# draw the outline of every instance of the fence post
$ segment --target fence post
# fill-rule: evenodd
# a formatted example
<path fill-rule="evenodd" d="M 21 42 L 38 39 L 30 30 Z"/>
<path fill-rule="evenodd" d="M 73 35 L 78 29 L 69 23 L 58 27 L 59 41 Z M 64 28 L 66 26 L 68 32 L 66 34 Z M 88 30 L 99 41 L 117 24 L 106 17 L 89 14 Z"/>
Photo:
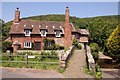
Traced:
<path fill-rule="evenodd" d="M 28 54 L 24 55 L 26 56 L 26 64 L 28 64 Z"/>

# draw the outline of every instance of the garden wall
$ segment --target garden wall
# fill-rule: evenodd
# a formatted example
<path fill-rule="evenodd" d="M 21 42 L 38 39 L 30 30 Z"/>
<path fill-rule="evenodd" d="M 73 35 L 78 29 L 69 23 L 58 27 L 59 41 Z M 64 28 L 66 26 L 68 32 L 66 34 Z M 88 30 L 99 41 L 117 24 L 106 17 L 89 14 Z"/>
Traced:
<path fill-rule="evenodd" d="M 87 44 L 85 48 L 86 52 L 86 59 L 88 66 L 89 70 L 91 71 L 95 71 L 95 62 L 93 57 L 91 53 L 91 52 L 90 48 Z"/>
<path fill-rule="evenodd" d="M 69 48 L 70 49 L 65 52 L 60 54 L 59 57 L 60 62 L 60 66 L 64 68 L 66 67 L 67 63 L 71 56 L 75 48 L 76 47 L 72 46 Z"/>

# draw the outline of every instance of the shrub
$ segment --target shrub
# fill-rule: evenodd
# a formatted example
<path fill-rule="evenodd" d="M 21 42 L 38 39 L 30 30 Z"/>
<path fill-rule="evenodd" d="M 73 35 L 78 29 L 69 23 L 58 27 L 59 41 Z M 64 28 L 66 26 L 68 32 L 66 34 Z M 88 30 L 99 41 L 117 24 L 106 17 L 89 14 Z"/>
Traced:
<path fill-rule="evenodd" d="M 44 38 L 46 39 L 43 40 L 44 46 L 44 50 L 53 50 L 55 48 L 55 44 L 54 40 Z"/>
<path fill-rule="evenodd" d="M 54 60 L 58 60 L 58 57 L 55 51 L 52 50 L 51 52 L 41 52 L 41 60 L 49 59 Z"/>
<path fill-rule="evenodd" d="M 64 46 L 61 46 L 57 44 L 55 44 L 54 50 L 63 50 L 64 48 Z"/>
<path fill-rule="evenodd" d="M 95 60 L 95 63 L 97 61 L 99 56 L 98 53 L 98 52 L 100 49 L 97 43 L 91 43 L 90 46 L 92 55 Z"/>
<path fill-rule="evenodd" d="M 80 43 L 75 39 L 74 38 L 72 45 L 74 45 L 77 49 L 81 49 L 82 47 Z"/>
<path fill-rule="evenodd" d="M 2 52 L 6 52 L 7 48 L 12 46 L 12 42 L 4 41 L 2 43 Z"/>
<path fill-rule="evenodd" d="M 106 44 L 106 49 L 107 47 L 106 53 L 107 55 L 112 57 L 112 58 L 116 59 L 119 64 L 120 62 L 120 26 L 117 26 L 116 30 L 115 28 L 114 30 L 110 36 L 109 37 Z"/>
<path fill-rule="evenodd" d="M 80 43 L 77 45 L 78 50 L 79 49 L 83 48 L 82 47 Z"/>
<path fill-rule="evenodd" d="M 92 55 L 96 62 L 96 59 L 97 61 L 99 56 L 97 52 L 92 52 Z"/>
<path fill-rule="evenodd" d="M 45 38 L 43 42 L 44 42 L 44 50 L 59 50 L 64 49 L 64 46 L 61 46 L 57 44 L 55 44 L 54 40 L 48 39 Z"/>
<path fill-rule="evenodd" d="M 96 43 L 91 43 L 90 45 L 92 53 L 93 52 L 98 52 L 100 49 L 98 44 Z"/>
<path fill-rule="evenodd" d="M 65 70 L 65 68 L 62 68 L 60 67 L 56 70 L 60 73 L 63 73 Z"/>
<path fill-rule="evenodd" d="M 74 46 L 77 46 L 79 43 L 75 38 L 72 43 Z"/>
<path fill-rule="evenodd" d="M 96 71 L 95 78 L 98 79 L 99 79 L 103 78 L 102 73 L 98 64 L 95 65 Z"/>

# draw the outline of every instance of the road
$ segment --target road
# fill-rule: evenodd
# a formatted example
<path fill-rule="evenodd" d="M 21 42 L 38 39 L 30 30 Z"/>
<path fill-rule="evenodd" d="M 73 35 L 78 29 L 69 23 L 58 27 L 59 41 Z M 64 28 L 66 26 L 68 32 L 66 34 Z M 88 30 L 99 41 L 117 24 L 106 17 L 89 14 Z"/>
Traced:
<path fill-rule="evenodd" d="M 55 71 L 51 70 L 45 70 L 35 69 L 21 68 L 2 68 L 2 78 L 63 78 L 65 77 L 61 74 Z"/>
<path fill-rule="evenodd" d="M 120 78 L 120 69 L 109 69 L 101 68 L 102 74 L 104 79 L 105 78 Z"/>

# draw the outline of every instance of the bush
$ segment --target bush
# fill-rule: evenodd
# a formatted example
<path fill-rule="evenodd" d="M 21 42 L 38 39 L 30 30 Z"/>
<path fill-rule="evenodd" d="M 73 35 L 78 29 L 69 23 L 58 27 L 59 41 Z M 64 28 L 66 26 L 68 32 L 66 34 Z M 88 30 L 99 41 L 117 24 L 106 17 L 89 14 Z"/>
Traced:
<path fill-rule="evenodd" d="M 96 59 L 97 61 L 99 56 L 97 52 L 92 52 L 92 55 L 96 62 Z"/>
<path fill-rule="evenodd" d="M 4 41 L 2 43 L 2 52 L 6 52 L 7 48 L 12 46 L 12 42 Z"/>
<path fill-rule="evenodd" d="M 90 46 L 92 52 L 98 52 L 100 49 L 98 44 L 96 43 L 91 43 Z"/>
<path fill-rule="evenodd" d="M 91 43 L 90 46 L 92 55 L 95 60 L 95 63 L 97 61 L 99 56 L 98 53 L 98 52 L 100 49 L 97 43 Z"/>
<path fill-rule="evenodd" d="M 72 43 L 72 45 L 77 46 L 79 43 L 75 38 Z"/>
<path fill-rule="evenodd" d="M 53 50 L 55 48 L 55 44 L 54 40 L 44 38 L 46 39 L 43 40 L 44 46 L 44 50 Z"/>
<path fill-rule="evenodd" d="M 72 45 L 74 45 L 77 49 L 81 49 L 82 47 L 80 43 L 75 39 L 74 38 Z"/>
<path fill-rule="evenodd" d="M 48 39 L 44 39 L 43 43 L 44 41 L 44 50 L 59 50 L 64 49 L 64 46 L 61 46 L 57 44 L 55 44 L 54 40 Z"/>
<path fill-rule="evenodd" d="M 55 51 L 52 50 L 51 52 L 41 52 L 41 60 L 47 60 L 45 59 L 50 60 L 48 59 L 53 60 L 58 60 L 59 59 L 58 56 Z"/>
<path fill-rule="evenodd" d="M 61 46 L 57 44 L 55 44 L 54 50 L 63 50 L 64 48 L 64 46 Z"/>
<path fill-rule="evenodd" d="M 65 68 L 62 68 L 60 67 L 56 70 L 60 73 L 63 73 L 65 70 Z"/>
<path fill-rule="evenodd" d="M 95 78 L 98 79 L 102 79 L 103 78 L 102 73 L 98 64 L 95 65 L 96 71 Z"/>
<path fill-rule="evenodd" d="M 119 26 L 115 29 L 114 30 L 110 36 L 109 37 L 106 44 L 106 49 L 107 47 L 106 53 L 107 55 L 112 57 L 112 58 L 116 59 L 119 64 L 120 62 L 120 26 Z"/>
<path fill-rule="evenodd" d="M 79 49 L 83 48 L 82 47 L 80 43 L 77 45 L 78 50 Z"/>

